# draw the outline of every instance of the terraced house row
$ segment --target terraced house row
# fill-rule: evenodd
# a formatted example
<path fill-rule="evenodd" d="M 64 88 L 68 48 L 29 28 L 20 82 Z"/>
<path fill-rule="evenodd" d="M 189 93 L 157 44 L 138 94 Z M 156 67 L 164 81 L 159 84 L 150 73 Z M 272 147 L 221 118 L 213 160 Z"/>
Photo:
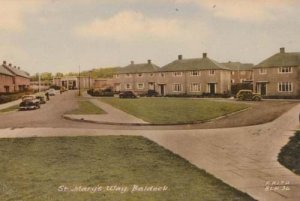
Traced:
<path fill-rule="evenodd" d="M 261 94 L 266 97 L 281 97 L 300 98 L 300 52 L 287 53 L 284 48 L 280 48 L 280 52 L 276 54 L 256 65 L 250 64 L 245 64 L 238 62 L 232 62 L 220 63 L 208 57 L 207 53 L 203 53 L 202 58 L 184 59 L 182 55 L 178 55 L 178 58 L 170 63 L 160 68 L 160 67 L 154 64 L 149 59 L 147 63 L 136 64 L 132 61 L 129 65 L 122 68 L 114 75 L 113 81 L 114 91 L 124 91 L 129 90 L 134 91 L 139 94 L 145 93 L 149 90 L 156 90 L 161 96 L 170 95 L 176 95 L 186 94 L 191 95 L 214 94 L 226 94 L 231 93 L 231 85 L 239 83 L 249 83 L 253 84 L 253 90 Z"/>
<path fill-rule="evenodd" d="M 20 67 L 12 66 L 12 64 L 7 65 L 6 61 L 3 61 L 3 63 L 0 67 L 0 93 L 6 93 L 19 92 L 24 91 L 29 88 L 30 82 L 30 77 L 28 73 L 20 69 Z"/>

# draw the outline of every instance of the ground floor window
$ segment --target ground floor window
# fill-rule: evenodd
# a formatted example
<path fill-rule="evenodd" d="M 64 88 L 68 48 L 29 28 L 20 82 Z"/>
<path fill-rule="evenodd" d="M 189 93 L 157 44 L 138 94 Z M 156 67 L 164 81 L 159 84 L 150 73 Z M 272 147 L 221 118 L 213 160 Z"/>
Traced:
<path fill-rule="evenodd" d="M 126 89 L 132 89 L 132 85 L 130 84 L 126 84 Z"/>
<path fill-rule="evenodd" d="M 173 84 L 173 91 L 176 92 L 181 92 L 182 90 L 182 84 Z"/>
<path fill-rule="evenodd" d="M 201 84 L 199 83 L 192 83 L 190 87 L 191 92 L 200 92 L 201 90 Z"/>
<path fill-rule="evenodd" d="M 293 90 L 293 84 L 290 82 L 282 82 L 278 83 L 278 91 L 281 92 L 292 92 Z"/>
<path fill-rule="evenodd" d="M 11 92 L 9 90 L 9 86 L 4 86 L 5 92 L 7 93 Z"/>
<path fill-rule="evenodd" d="M 138 89 L 143 89 L 144 87 L 144 83 L 138 83 L 137 86 Z"/>

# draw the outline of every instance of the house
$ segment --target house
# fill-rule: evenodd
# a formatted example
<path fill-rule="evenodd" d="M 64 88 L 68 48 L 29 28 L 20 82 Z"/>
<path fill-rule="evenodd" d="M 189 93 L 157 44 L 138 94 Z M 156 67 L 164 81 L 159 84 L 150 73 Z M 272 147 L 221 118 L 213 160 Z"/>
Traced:
<path fill-rule="evenodd" d="M 0 93 L 9 93 L 14 92 L 14 75 L 9 71 L 2 65 L 0 65 Z"/>
<path fill-rule="evenodd" d="M 253 73 L 252 69 L 254 66 L 254 64 L 248 63 L 234 62 L 228 61 L 230 62 L 222 63 L 222 64 L 231 70 L 231 82 L 232 84 L 247 83 L 252 83 L 253 80 L 252 71 Z"/>
<path fill-rule="evenodd" d="M 113 79 L 109 78 L 96 78 L 95 80 L 94 78 L 93 88 L 105 90 L 103 89 L 112 88 L 113 88 Z"/>
<path fill-rule="evenodd" d="M 253 86 L 255 91 L 266 97 L 299 98 L 300 96 L 300 52 L 285 52 L 285 48 L 280 48 L 280 52 L 275 54 L 256 65 L 253 69 Z"/>
<path fill-rule="evenodd" d="M 59 77 L 53 78 L 53 85 L 66 88 L 66 89 L 70 90 L 74 89 L 78 89 L 80 85 L 81 90 L 82 89 L 88 89 L 92 88 L 94 83 L 94 79 L 88 76 L 65 76 L 63 77 Z"/>
<path fill-rule="evenodd" d="M 12 64 L 6 64 L 6 61 L 3 61 L 2 67 L 4 68 L 8 71 L 13 75 L 13 92 L 20 92 L 25 91 L 29 88 L 30 84 L 30 75 L 26 72 L 20 69 L 20 67 L 12 66 Z"/>
<path fill-rule="evenodd" d="M 151 60 L 149 60 L 145 63 L 135 64 L 134 61 L 131 61 L 131 64 L 119 69 L 117 73 L 113 76 L 114 87 L 113 87 L 115 91 L 125 91 L 127 90 L 134 91 L 139 94 L 141 94 L 145 93 L 149 90 L 155 90 L 156 88 L 156 72 L 160 71 L 159 70 L 159 67 L 151 62 Z"/>
<path fill-rule="evenodd" d="M 178 55 L 178 59 L 164 66 L 160 70 L 159 75 L 156 80 L 158 86 L 157 90 L 161 96 L 173 94 L 174 95 L 179 94 L 202 95 L 203 93 L 214 94 L 219 94 L 228 93 L 230 90 L 231 75 L 231 71 L 227 67 L 222 64 L 215 61 L 207 56 L 207 53 L 203 53 L 203 57 L 201 58 L 183 59 L 182 55 Z"/>

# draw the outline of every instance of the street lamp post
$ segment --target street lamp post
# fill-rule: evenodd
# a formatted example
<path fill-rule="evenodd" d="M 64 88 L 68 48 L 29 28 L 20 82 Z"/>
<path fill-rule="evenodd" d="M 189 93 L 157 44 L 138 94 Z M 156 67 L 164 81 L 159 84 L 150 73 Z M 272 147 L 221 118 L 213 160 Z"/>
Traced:
<path fill-rule="evenodd" d="M 79 91 L 78 92 L 78 96 L 81 96 L 81 86 L 80 75 L 81 77 L 80 72 L 81 74 L 80 69 L 80 64 L 79 66 L 79 71 L 78 84 L 79 84 L 78 87 Z"/>

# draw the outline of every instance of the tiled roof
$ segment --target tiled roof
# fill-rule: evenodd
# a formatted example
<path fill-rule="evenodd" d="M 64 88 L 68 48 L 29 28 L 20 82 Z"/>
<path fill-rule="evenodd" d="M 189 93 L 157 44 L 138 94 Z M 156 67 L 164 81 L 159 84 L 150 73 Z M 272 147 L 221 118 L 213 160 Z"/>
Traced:
<path fill-rule="evenodd" d="M 30 77 L 29 73 L 26 72 L 15 67 L 10 66 L 6 66 L 12 73 L 18 76 L 25 77 L 25 78 L 29 78 Z"/>
<path fill-rule="evenodd" d="M 300 52 L 286 52 L 282 51 L 282 52 L 276 54 L 264 60 L 255 66 L 254 68 L 267 67 L 274 67 L 293 66 L 300 66 Z"/>
<path fill-rule="evenodd" d="M 2 74 L 10 76 L 14 76 L 11 72 L 1 65 L 0 66 L 0 74 Z"/>
<path fill-rule="evenodd" d="M 161 71 L 179 71 L 198 70 L 229 70 L 227 67 L 222 64 L 215 61 L 205 56 L 204 58 L 200 58 L 184 59 L 179 59 L 172 62 L 166 65 L 161 68 Z"/>
<path fill-rule="evenodd" d="M 122 74 L 123 73 L 139 73 L 154 72 L 158 71 L 160 69 L 157 65 L 153 64 L 150 62 L 146 63 L 138 64 L 133 64 L 133 63 L 129 65 L 122 68 L 119 68 L 117 72 Z"/>
<path fill-rule="evenodd" d="M 250 63 L 246 63 L 234 62 L 228 61 L 230 62 L 222 63 L 224 65 L 231 70 L 237 71 L 238 70 L 252 70 L 252 69 L 254 66 L 254 64 Z"/>

